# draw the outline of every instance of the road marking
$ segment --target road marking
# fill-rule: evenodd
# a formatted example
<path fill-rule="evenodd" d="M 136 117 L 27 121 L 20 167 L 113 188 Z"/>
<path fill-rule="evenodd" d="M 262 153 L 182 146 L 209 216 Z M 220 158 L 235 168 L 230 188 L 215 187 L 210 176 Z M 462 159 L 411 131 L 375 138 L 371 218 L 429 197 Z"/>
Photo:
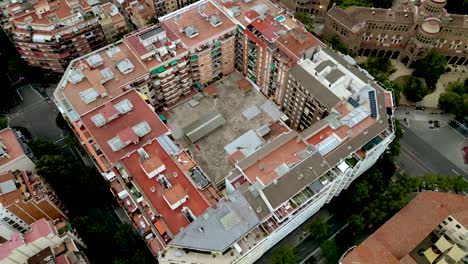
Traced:
<path fill-rule="evenodd" d="M 453 169 L 450 170 L 459 176 L 460 174 L 460 173 Z"/>
<path fill-rule="evenodd" d="M 437 172 L 428 166 L 423 162 L 415 155 L 408 150 L 407 148 L 402 145 L 401 144 L 401 148 L 405 153 L 407 155 L 413 160 L 417 163 L 416 164 L 420 166 L 424 171 L 429 172 L 435 173 Z"/>

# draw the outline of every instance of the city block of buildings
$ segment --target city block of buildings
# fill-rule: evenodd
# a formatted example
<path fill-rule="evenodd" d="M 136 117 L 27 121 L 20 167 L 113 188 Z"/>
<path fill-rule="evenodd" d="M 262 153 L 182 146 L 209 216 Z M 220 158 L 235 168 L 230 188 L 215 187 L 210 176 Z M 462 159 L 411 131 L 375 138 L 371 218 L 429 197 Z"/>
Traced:
<path fill-rule="evenodd" d="M 71 61 L 54 94 L 55 102 L 104 178 L 109 182 L 112 192 L 160 263 L 252 263 L 264 253 L 321 208 L 376 162 L 394 138 L 393 97 L 366 72 L 358 67 L 352 58 L 334 52 L 304 30 L 301 24 L 290 17 L 278 6 L 266 0 L 236 1 L 205 0 L 190 5 L 160 18 L 160 23 L 126 35 L 123 40 Z"/>
<path fill-rule="evenodd" d="M 25 153 L 23 146 L 14 130 L 9 127 L 0 131 L 0 263 L 45 263 L 43 261 L 56 261 L 51 263 L 89 263 L 81 251 L 85 246 L 72 228 L 68 225 L 64 206 L 51 187 L 40 177 L 34 173 L 34 164 Z"/>
<path fill-rule="evenodd" d="M 57 0 L 32 0 L 30 1 L 8 1 L 2 9 L 3 17 L 3 27 L 23 59 L 31 66 L 36 66 L 58 72 L 63 72 L 71 60 L 84 55 L 113 41 L 117 34 L 128 30 L 125 21 L 115 5 L 108 3 L 99 6 L 99 1 Z"/>
<path fill-rule="evenodd" d="M 323 36 L 329 38 L 336 36 L 349 48 L 359 56 L 377 56 L 397 59 L 408 65 L 417 60 L 423 58 L 430 50 L 435 50 L 445 55 L 449 64 L 462 65 L 468 65 L 468 20 L 466 15 L 449 14 L 444 8 L 447 0 L 426 0 L 422 1 L 402 1 L 398 7 L 393 9 L 386 9 L 359 7 L 350 7 L 344 10 L 335 5 L 329 10 L 326 16 Z"/>
<path fill-rule="evenodd" d="M 468 257 L 468 232 L 467 228 L 468 220 L 468 200 L 466 196 L 449 193 L 423 192 L 418 194 L 415 198 L 368 238 L 359 245 L 348 252 L 343 256 L 340 262 L 344 264 L 359 263 L 432 263 L 442 264 L 447 263 L 465 263 Z"/>

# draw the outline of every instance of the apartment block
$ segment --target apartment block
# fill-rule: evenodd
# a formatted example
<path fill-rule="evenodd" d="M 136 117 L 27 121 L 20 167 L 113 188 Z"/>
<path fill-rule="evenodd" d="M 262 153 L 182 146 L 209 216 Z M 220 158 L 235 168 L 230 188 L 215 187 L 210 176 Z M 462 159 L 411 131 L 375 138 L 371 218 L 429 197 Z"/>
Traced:
<path fill-rule="evenodd" d="M 169 28 L 163 24 L 162 25 L 150 27 L 130 34 L 125 37 L 124 42 L 144 65 L 149 73 L 151 87 L 150 91 L 147 95 L 155 108 L 159 110 L 168 105 L 174 104 L 181 96 L 183 97 L 192 91 L 192 81 L 189 75 L 189 63 L 188 50 L 183 44 L 178 36 Z"/>
<path fill-rule="evenodd" d="M 95 14 L 100 17 L 100 24 L 102 28 L 103 32 L 108 43 L 111 43 L 117 40 L 118 35 L 128 31 L 128 28 L 124 17 L 119 11 L 116 5 L 110 3 L 106 3 L 92 8 Z"/>
<path fill-rule="evenodd" d="M 78 246 L 82 246 L 82 242 L 71 233 L 65 233 L 63 228 L 57 229 L 64 223 L 62 222 L 55 224 L 44 219 L 40 219 L 31 224 L 29 231 L 23 234 L 19 233 L 15 233 L 5 242 L 0 245 L 0 263 L 5 264 L 24 263 L 37 264 L 46 263 L 69 264 L 85 264 L 90 263 Z"/>
<path fill-rule="evenodd" d="M 300 23 L 286 14 L 282 8 L 272 2 L 266 1 L 244 1 L 230 2 L 216 1 L 223 11 L 235 21 L 239 25 L 236 41 L 236 48 L 239 52 L 236 53 L 236 68 L 259 87 L 261 92 L 278 104 L 281 104 L 284 98 L 284 93 L 288 76 L 289 68 L 299 60 L 305 57 L 310 57 L 317 47 L 323 45 L 320 41 L 307 32 Z"/>
<path fill-rule="evenodd" d="M 0 131 L 0 174 L 5 172 L 18 170 L 27 171 L 32 171 L 35 166 L 31 160 L 26 154 L 24 150 L 23 146 L 20 142 L 14 130 L 10 128 L 6 128 Z"/>
<path fill-rule="evenodd" d="M 159 257 L 160 263 L 252 263 L 321 208 L 376 162 L 394 138 L 393 102 L 392 94 L 381 87 L 349 58 L 345 59 L 330 49 L 321 49 L 310 59 L 301 60 L 298 64 L 305 71 L 299 74 L 293 72 L 288 79 L 288 83 L 294 84 L 299 78 L 316 79 L 321 84 L 316 86 L 308 96 L 324 104 L 331 103 L 328 115 L 312 124 L 301 133 L 288 130 L 270 139 L 249 155 L 242 155 L 234 163 L 234 167 L 226 178 L 226 196 L 174 237 L 164 252 Z M 326 80 L 326 75 L 316 76 L 314 71 L 319 71 L 322 63 L 340 65 L 340 67 L 325 67 L 323 71 L 332 72 L 334 68 L 353 80 L 353 84 L 349 87 L 347 82 L 336 82 L 334 86 L 329 86 Z M 289 119 L 297 120 L 294 115 L 288 115 Z M 284 102 L 290 101 L 290 94 Z M 333 97 L 324 99 L 324 95 Z"/>
<path fill-rule="evenodd" d="M 435 50 L 445 55 L 449 64 L 462 65 L 468 65 L 468 25 L 466 21 L 466 16 L 448 13 L 444 8 L 446 1 L 427 0 L 423 1 L 404 1 L 398 7 L 391 9 L 368 8 L 362 7 L 350 7 L 344 10 L 335 5 L 329 10 L 325 20 L 325 26 L 323 32 L 323 36 L 328 38 L 336 36 L 359 56 L 378 56 L 396 59 L 408 65 L 417 60 L 423 58 L 430 50 Z"/>
<path fill-rule="evenodd" d="M 183 42 L 190 53 L 190 64 L 191 78 L 195 86 L 199 88 L 216 78 L 218 79 L 234 70 L 234 59 L 235 37 L 237 29 L 236 25 L 220 10 L 211 1 L 203 1 L 193 4 L 160 18 L 161 23 L 171 29 Z"/>
<path fill-rule="evenodd" d="M 52 1 L 42 0 L 43 1 L 25 2 L 15 2 L 8 5 L 4 12 L 9 17 L 8 22 L 11 26 L 11 38 L 21 56 L 28 64 L 59 72 L 63 72 L 72 59 L 79 57 L 107 44 L 104 34 L 100 25 L 99 18 L 93 14 L 91 6 L 86 1 L 64 0 L 56 0 Z"/>
<path fill-rule="evenodd" d="M 0 174 L 0 202 L 1 206 L 0 211 L 1 215 L 0 224 L 1 236 L 8 239 L 12 233 L 19 231 L 24 233 L 29 230 L 28 226 L 34 222 L 43 218 L 50 221 L 67 218 L 64 212 L 65 208 L 63 204 L 59 199 L 51 187 L 40 177 L 32 172 L 18 171 Z"/>
<path fill-rule="evenodd" d="M 131 1 L 125 9 L 127 13 L 130 18 L 130 21 L 138 28 L 142 28 L 146 26 L 151 18 L 155 17 L 157 14 L 155 8 L 154 2 L 152 0 L 149 0 L 145 1 Z"/>
<path fill-rule="evenodd" d="M 468 246 L 467 239 L 468 235 L 466 214 L 468 210 L 468 200 L 466 196 L 448 193 L 426 192 L 418 193 L 413 200 L 358 246 L 348 251 L 339 262 L 344 264 L 353 263 L 441 263 L 465 263 L 468 257 Z"/>
<path fill-rule="evenodd" d="M 304 30 L 301 24 L 291 18 L 279 6 L 264 0 L 228 2 L 205 0 L 190 5 L 160 18 L 160 24 L 144 28 L 125 36 L 123 40 L 72 61 L 54 94 L 56 104 L 103 176 L 109 183 L 117 201 L 121 205 L 144 240 L 161 263 L 252 263 L 321 208 L 376 162 L 394 138 L 393 95 L 377 84 L 369 74 L 358 67 L 353 59 L 337 54 Z M 226 112 L 221 106 L 231 105 L 232 101 L 247 102 L 261 106 L 234 107 Z M 200 141 L 209 140 L 213 134 L 223 143 L 229 137 L 227 146 L 215 141 L 206 146 Z M 211 151 L 208 162 L 199 156 Z M 226 171 L 210 168 L 220 163 Z M 185 120 L 183 125 L 176 123 L 178 116 Z M 168 119 L 166 127 L 161 115 Z M 221 148 L 213 152 L 211 148 Z"/>

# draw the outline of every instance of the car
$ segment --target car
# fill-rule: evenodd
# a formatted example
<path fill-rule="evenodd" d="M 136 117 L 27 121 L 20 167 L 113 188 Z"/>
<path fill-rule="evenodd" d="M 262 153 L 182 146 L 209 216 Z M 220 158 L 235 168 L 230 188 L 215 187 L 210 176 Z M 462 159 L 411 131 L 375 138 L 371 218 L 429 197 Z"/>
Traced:
<path fill-rule="evenodd" d="M 417 106 L 416 105 L 415 110 L 422 110 L 422 112 L 425 108 L 422 106 Z"/>
<path fill-rule="evenodd" d="M 429 120 L 428 123 L 431 124 L 435 121 L 432 120 Z"/>

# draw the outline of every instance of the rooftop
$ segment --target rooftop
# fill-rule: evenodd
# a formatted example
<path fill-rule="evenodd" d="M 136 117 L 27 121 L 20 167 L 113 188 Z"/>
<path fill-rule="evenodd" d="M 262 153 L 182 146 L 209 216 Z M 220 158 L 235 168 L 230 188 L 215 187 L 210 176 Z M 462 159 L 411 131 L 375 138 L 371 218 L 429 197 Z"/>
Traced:
<path fill-rule="evenodd" d="M 59 95 L 60 97 L 64 96 L 79 116 L 117 97 L 130 87 L 130 83 L 134 82 L 148 74 L 147 70 L 137 57 L 135 57 L 128 47 L 120 41 L 112 45 L 108 46 L 99 50 L 81 57 L 78 62 L 69 67 L 67 79 L 63 80 L 58 90 L 59 92 L 63 91 L 63 95 Z"/>
<path fill-rule="evenodd" d="M 163 24 L 161 25 L 156 25 L 144 28 L 134 32 L 126 36 L 124 41 L 136 54 L 145 64 L 149 70 L 169 61 L 172 58 L 179 56 L 188 50 L 182 45 L 178 36 L 169 28 Z M 150 59 L 151 58 L 157 58 L 155 59 Z"/>
<path fill-rule="evenodd" d="M 228 160 L 228 156 L 233 153 L 228 153 L 224 148 L 246 133 L 251 130 L 255 131 L 261 127 L 274 121 L 270 115 L 264 110 L 264 106 L 268 101 L 264 95 L 253 89 L 245 93 L 238 88 L 237 81 L 244 77 L 237 72 L 234 72 L 220 82 L 216 82 L 215 85 L 218 93 L 217 98 L 206 97 L 200 100 L 198 105 L 193 107 L 188 103 L 183 103 L 170 110 L 168 114 L 168 123 L 172 130 L 173 135 L 179 143 L 190 150 L 196 162 L 207 174 L 213 182 L 219 182 L 227 175 L 232 168 Z M 191 144 L 183 137 L 182 130 L 185 127 L 206 114 L 208 112 L 217 112 L 221 114 L 226 121 L 223 125 L 197 141 L 195 144 Z M 277 130 L 271 130 L 268 134 L 275 134 Z M 252 146 L 243 146 L 250 149 Z M 243 114 L 246 113 L 250 120 Z M 232 109 L 238 109 L 238 111 L 232 111 Z"/>
<path fill-rule="evenodd" d="M 1 261 L 8 257 L 15 249 L 19 247 L 33 242 L 42 237 L 47 237 L 57 235 L 56 229 L 51 223 L 44 219 L 41 219 L 31 224 L 31 231 L 25 234 L 24 239 L 20 233 L 14 233 L 10 240 L 0 245 L 0 261 Z"/>
<path fill-rule="evenodd" d="M 6 128 L 0 131 L 0 173 L 1 171 L 1 167 L 25 155 L 24 151 L 20 143 L 17 138 L 14 130 L 10 128 Z"/>
<path fill-rule="evenodd" d="M 35 1 L 30 1 L 19 3 L 13 3 L 8 7 L 16 25 L 21 25 L 30 24 L 33 28 L 36 26 L 44 27 L 53 25 L 57 23 L 66 26 L 68 26 L 71 19 L 74 18 L 76 23 L 82 22 L 85 18 L 79 13 L 71 12 L 73 9 L 67 0 L 59 0 L 53 2 L 43 1 L 33 2 Z M 76 3 L 86 12 L 91 11 L 90 6 L 87 2 L 88 1 L 80 0 Z"/>
<path fill-rule="evenodd" d="M 145 144 L 170 131 L 168 129 L 155 113 L 153 109 L 140 97 L 139 93 L 134 90 L 131 90 L 121 96 L 116 98 L 108 103 L 99 107 L 83 116 L 81 120 L 103 153 L 112 164 L 125 157 L 128 153 L 132 153 Z M 113 112 L 106 111 L 109 107 Z"/>
<path fill-rule="evenodd" d="M 203 44 L 208 43 L 210 39 L 217 38 L 235 29 L 236 25 L 210 1 L 202 0 L 174 12 L 163 17 L 159 18 L 161 24 L 165 25 L 173 31 L 189 49 L 193 49 L 197 48 Z"/>
<path fill-rule="evenodd" d="M 260 222 L 255 212 L 244 197 L 240 191 L 236 191 L 218 202 L 217 205 L 209 209 L 183 230 L 172 240 L 170 244 L 179 247 L 204 250 L 208 251 L 223 252 L 238 240 L 244 236 L 253 228 L 257 226 Z"/>
<path fill-rule="evenodd" d="M 342 263 L 346 264 L 359 263 L 416 263 L 409 255 L 412 250 L 425 238 L 445 219 L 450 215 L 452 216 L 462 224 L 468 227 L 468 197 L 450 193 L 428 192 L 422 192 L 381 227 L 343 259 Z"/>
<path fill-rule="evenodd" d="M 122 162 L 130 174 L 133 178 L 133 180 L 155 208 L 157 212 L 161 215 L 161 219 L 165 222 L 172 234 L 176 234 L 190 223 L 188 219 L 182 211 L 184 207 L 188 208 L 195 217 L 200 216 L 209 206 L 205 199 L 189 180 L 180 166 L 166 151 L 157 140 L 143 147 L 149 158 L 157 156 L 164 165 L 164 170 L 158 173 L 158 177 L 150 178 L 147 173 L 143 170 L 141 165 L 142 159 L 140 153 L 134 153 L 127 158 L 123 158 Z M 185 193 L 189 198 L 172 210 L 168 202 L 172 205 L 184 197 L 181 193 Z M 174 193 L 168 194 L 168 190 Z"/>
<path fill-rule="evenodd" d="M 244 1 L 214 0 L 219 7 L 220 5 L 225 12 L 239 23 L 245 27 L 251 23 L 254 19 L 259 17 L 263 18 L 267 15 L 274 18 L 282 14 L 285 14 L 283 9 L 272 2 L 267 0 L 250 0 Z"/>

